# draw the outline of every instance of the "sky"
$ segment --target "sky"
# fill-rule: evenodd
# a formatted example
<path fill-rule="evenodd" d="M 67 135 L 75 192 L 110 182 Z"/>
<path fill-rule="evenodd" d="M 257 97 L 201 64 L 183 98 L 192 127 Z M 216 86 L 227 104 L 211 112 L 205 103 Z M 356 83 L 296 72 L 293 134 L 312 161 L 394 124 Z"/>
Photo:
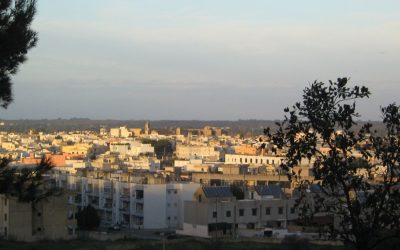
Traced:
<path fill-rule="evenodd" d="M 38 33 L 39 42 L 28 54 L 28 61 L 22 65 L 14 79 L 14 101 L 7 110 L 0 110 L 0 117 L 4 119 L 39 119 L 74 118 L 109 119 L 192 120 L 282 119 L 284 114 L 283 109 L 302 99 L 302 90 L 316 80 L 324 82 L 342 77 L 350 77 L 350 84 L 368 86 L 373 95 L 368 99 L 357 103 L 363 120 L 380 120 L 379 107 L 395 102 L 400 103 L 400 0 L 281 0 L 277 1 L 261 0 L 244 1 L 226 0 L 112 0 L 38 0 L 37 15 L 32 26 Z"/>

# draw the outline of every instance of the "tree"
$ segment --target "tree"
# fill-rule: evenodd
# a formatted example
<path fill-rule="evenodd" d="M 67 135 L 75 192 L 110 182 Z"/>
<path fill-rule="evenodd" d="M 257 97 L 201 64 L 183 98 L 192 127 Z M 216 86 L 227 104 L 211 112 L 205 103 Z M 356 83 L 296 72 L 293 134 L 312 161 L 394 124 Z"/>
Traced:
<path fill-rule="evenodd" d="M 34 47 L 37 42 L 37 33 L 30 28 L 32 22 L 36 11 L 36 0 L 0 0 L 0 106 L 6 109 L 13 99 L 11 76 L 17 73 L 19 65 L 26 61 L 26 57 L 28 50 Z M 9 166 L 10 160 L 3 157 L 0 161 L 0 194 L 4 194 L 18 197 L 20 201 L 27 202 L 32 202 L 33 205 L 49 196 L 60 193 L 60 190 L 56 189 L 51 183 L 43 178 L 44 174 L 49 171 L 52 167 L 51 161 L 43 159 L 37 166 L 29 168 L 23 167 Z"/>
<path fill-rule="evenodd" d="M 26 61 L 26 55 L 29 49 L 33 48 L 37 42 L 37 33 L 31 29 L 30 26 L 36 12 L 35 6 L 36 2 L 35 0 L 1 0 L 0 3 L 0 105 L 6 109 L 13 99 L 12 94 L 12 87 L 11 76 L 16 74 L 20 64 Z"/>
<path fill-rule="evenodd" d="M 100 223 L 100 218 L 95 208 L 90 205 L 86 206 L 88 207 L 85 207 L 76 214 L 77 223 L 79 228 L 82 229 L 86 230 L 86 229 L 90 230 L 98 227 Z"/>
<path fill-rule="evenodd" d="M 55 184 L 49 179 L 44 178 L 44 176 L 53 166 L 50 159 L 42 159 L 40 163 L 33 167 L 26 167 L 10 166 L 9 164 L 10 160 L 4 158 L 0 160 L 0 194 L 4 194 L 16 197 L 22 202 L 32 203 L 32 206 L 52 195 L 61 195 L 61 190 L 55 187 Z"/>
<path fill-rule="evenodd" d="M 230 184 L 230 189 L 232 193 L 236 198 L 238 200 L 243 200 L 245 197 L 244 189 L 244 185 L 240 185 L 240 184 L 235 183 L 231 185 Z"/>
<path fill-rule="evenodd" d="M 304 89 L 302 101 L 297 103 L 290 108 L 285 108 L 284 120 L 278 124 L 278 129 L 273 133 L 266 129 L 265 133 L 278 149 L 284 149 L 286 153 L 286 161 L 280 166 L 288 175 L 289 179 L 297 184 L 302 195 L 299 204 L 303 204 L 303 209 L 311 209 L 313 213 L 317 212 L 314 206 L 304 205 L 311 196 L 314 203 L 320 206 L 335 218 L 335 223 L 323 229 L 329 231 L 331 237 L 351 243 L 358 249 L 374 249 L 390 239 L 399 239 L 400 233 L 400 203 L 399 186 L 400 139 L 400 116 L 399 107 L 394 104 L 381 108 L 383 122 L 386 128 L 383 137 L 373 130 L 370 124 L 365 124 L 356 132 L 354 128 L 356 124 L 354 118 L 360 117 L 356 110 L 356 101 L 363 98 L 368 98 L 370 93 L 367 87 L 361 86 L 348 87 L 348 78 L 339 78 L 336 83 L 331 81 L 327 84 L 320 82 L 315 82 Z M 301 178 L 301 172 L 294 172 L 293 168 L 305 160 L 311 162 L 310 165 L 316 181 L 308 182 Z M 324 152 L 320 148 L 330 149 Z M 319 191 L 310 193 L 311 189 Z M 305 216 L 310 214 L 306 211 Z"/>
<path fill-rule="evenodd" d="M 154 148 L 155 153 L 158 159 L 162 159 L 164 155 L 165 156 L 171 156 L 173 153 L 173 147 L 170 141 L 165 139 L 158 140 L 144 139 L 143 138 L 142 143 L 147 144 L 151 144 Z"/>

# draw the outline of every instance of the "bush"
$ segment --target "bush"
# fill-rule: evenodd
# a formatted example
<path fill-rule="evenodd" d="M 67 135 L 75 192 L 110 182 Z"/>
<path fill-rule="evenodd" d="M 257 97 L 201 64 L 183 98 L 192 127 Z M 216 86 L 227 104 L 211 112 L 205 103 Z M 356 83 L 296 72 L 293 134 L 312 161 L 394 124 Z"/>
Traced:
<path fill-rule="evenodd" d="M 98 227 L 100 223 L 100 218 L 95 208 L 90 205 L 87 206 L 81 210 L 80 209 L 76 215 L 76 217 L 79 230 L 80 229 L 86 230 L 90 230 Z"/>
<path fill-rule="evenodd" d="M 308 239 L 300 238 L 299 238 L 295 236 L 288 236 L 284 238 L 282 242 L 283 249 L 294 250 L 305 250 L 310 249 L 310 243 Z"/>

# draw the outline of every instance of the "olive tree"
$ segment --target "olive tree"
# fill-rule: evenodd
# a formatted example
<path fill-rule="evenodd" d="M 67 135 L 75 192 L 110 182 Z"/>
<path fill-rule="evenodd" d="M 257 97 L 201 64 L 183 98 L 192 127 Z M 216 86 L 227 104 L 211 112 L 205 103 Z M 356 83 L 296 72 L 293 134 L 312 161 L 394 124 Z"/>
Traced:
<path fill-rule="evenodd" d="M 361 86 L 354 86 L 350 87 L 347 78 L 339 78 L 336 82 L 330 81 L 326 83 L 315 81 L 303 90 L 302 101 L 296 103 L 292 106 L 284 109 L 285 114 L 283 122 L 277 123 L 278 127 L 276 131 L 272 132 L 266 128 L 265 133 L 274 144 L 286 154 L 286 161 L 280 166 L 287 173 L 290 180 L 296 184 L 302 194 L 299 203 L 303 215 L 308 216 L 316 212 L 315 205 L 323 208 L 326 213 L 334 217 L 335 222 L 324 228 L 330 237 L 352 243 L 356 249 L 373 249 L 390 239 L 399 238 L 400 220 L 399 170 L 400 154 L 400 118 L 399 107 L 393 104 L 381 108 L 382 116 L 382 121 L 385 126 L 384 133 L 373 130 L 372 125 L 367 123 L 359 127 L 354 120 L 360 116 L 356 109 L 356 101 L 371 96 L 368 88 Z M 312 183 L 302 178 L 302 173 L 293 171 L 294 167 L 302 163 L 304 159 L 308 161 L 315 179 Z M 319 192 L 310 192 L 311 187 L 316 188 Z M 307 205 L 311 198 L 314 206 Z"/>

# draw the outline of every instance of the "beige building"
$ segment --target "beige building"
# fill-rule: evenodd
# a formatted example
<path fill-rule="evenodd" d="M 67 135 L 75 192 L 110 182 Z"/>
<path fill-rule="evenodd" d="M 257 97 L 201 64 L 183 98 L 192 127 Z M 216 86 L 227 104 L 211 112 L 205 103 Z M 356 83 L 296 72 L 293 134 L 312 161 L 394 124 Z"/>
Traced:
<path fill-rule="evenodd" d="M 0 198 L 0 237 L 10 240 L 23 241 L 32 241 L 46 239 L 51 240 L 70 239 L 76 238 L 75 229 L 76 231 L 76 221 L 74 217 L 75 211 L 75 206 L 69 205 L 67 195 L 63 195 L 54 197 L 50 197 L 47 201 L 43 201 L 38 203 L 33 207 L 31 203 L 18 202 L 18 198 L 7 196 L 1 193 Z"/>
<path fill-rule="evenodd" d="M 250 145 L 245 144 L 243 145 L 242 145 L 234 147 L 234 150 L 235 154 L 244 155 L 256 155 L 257 151 L 257 147 Z"/>
<path fill-rule="evenodd" d="M 181 145 L 177 145 L 176 148 L 176 156 L 180 159 L 189 159 L 193 157 L 199 157 L 211 160 L 219 160 L 220 154 L 220 152 L 215 150 L 216 149 L 212 146 L 207 146 Z"/>
<path fill-rule="evenodd" d="M 8 151 L 11 151 L 16 149 L 16 145 L 12 142 L 2 142 L 1 145 L 2 148 Z"/>
<path fill-rule="evenodd" d="M 79 156 L 86 156 L 91 148 L 91 145 L 81 143 L 83 144 L 66 145 L 61 148 L 62 153 L 67 154 Z"/>
<path fill-rule="evenodd" d="M 238 200 L 232 194 L 229 187 L 212 186 L 198 188 L 194 196 L 194 201 L 185 201 L 183 230 L 178 231 L 180 234 L 206 238 L 215 237 L 250 236 L 257 235 L 266 228 L 273 228 L 278 229 L 287 228 L 288 222 L 296 220 L 298 217 L 295 205 L 295 199 L 278 198 L 273 195 L 264 196 L 260 195 L 254 199 Z"/>
<path fill-rule="evenodd" d="M 133 136 L 137 137 L 141 135 L 141 133 L 142 129 L 140 128 L 133 128 L 129 129 L 131 130 Z"/>
<path fill-rule="evenodd" d="M 203 137 L 204 136 L 208 137 L 213 136 L 221 136 L 222 134 L 222 130 L 220 128 L 205 126 L 202 130 Z"/>
<path fill-rule="evenodd" d="M 113 137 L 121 137 L 125 138 L 130 137 L 132 136 L 133 132 L 131 131 L 126 127 L 121 127 L 117 128 L 111 128 L 110 131 L 110 136 Z"/>

